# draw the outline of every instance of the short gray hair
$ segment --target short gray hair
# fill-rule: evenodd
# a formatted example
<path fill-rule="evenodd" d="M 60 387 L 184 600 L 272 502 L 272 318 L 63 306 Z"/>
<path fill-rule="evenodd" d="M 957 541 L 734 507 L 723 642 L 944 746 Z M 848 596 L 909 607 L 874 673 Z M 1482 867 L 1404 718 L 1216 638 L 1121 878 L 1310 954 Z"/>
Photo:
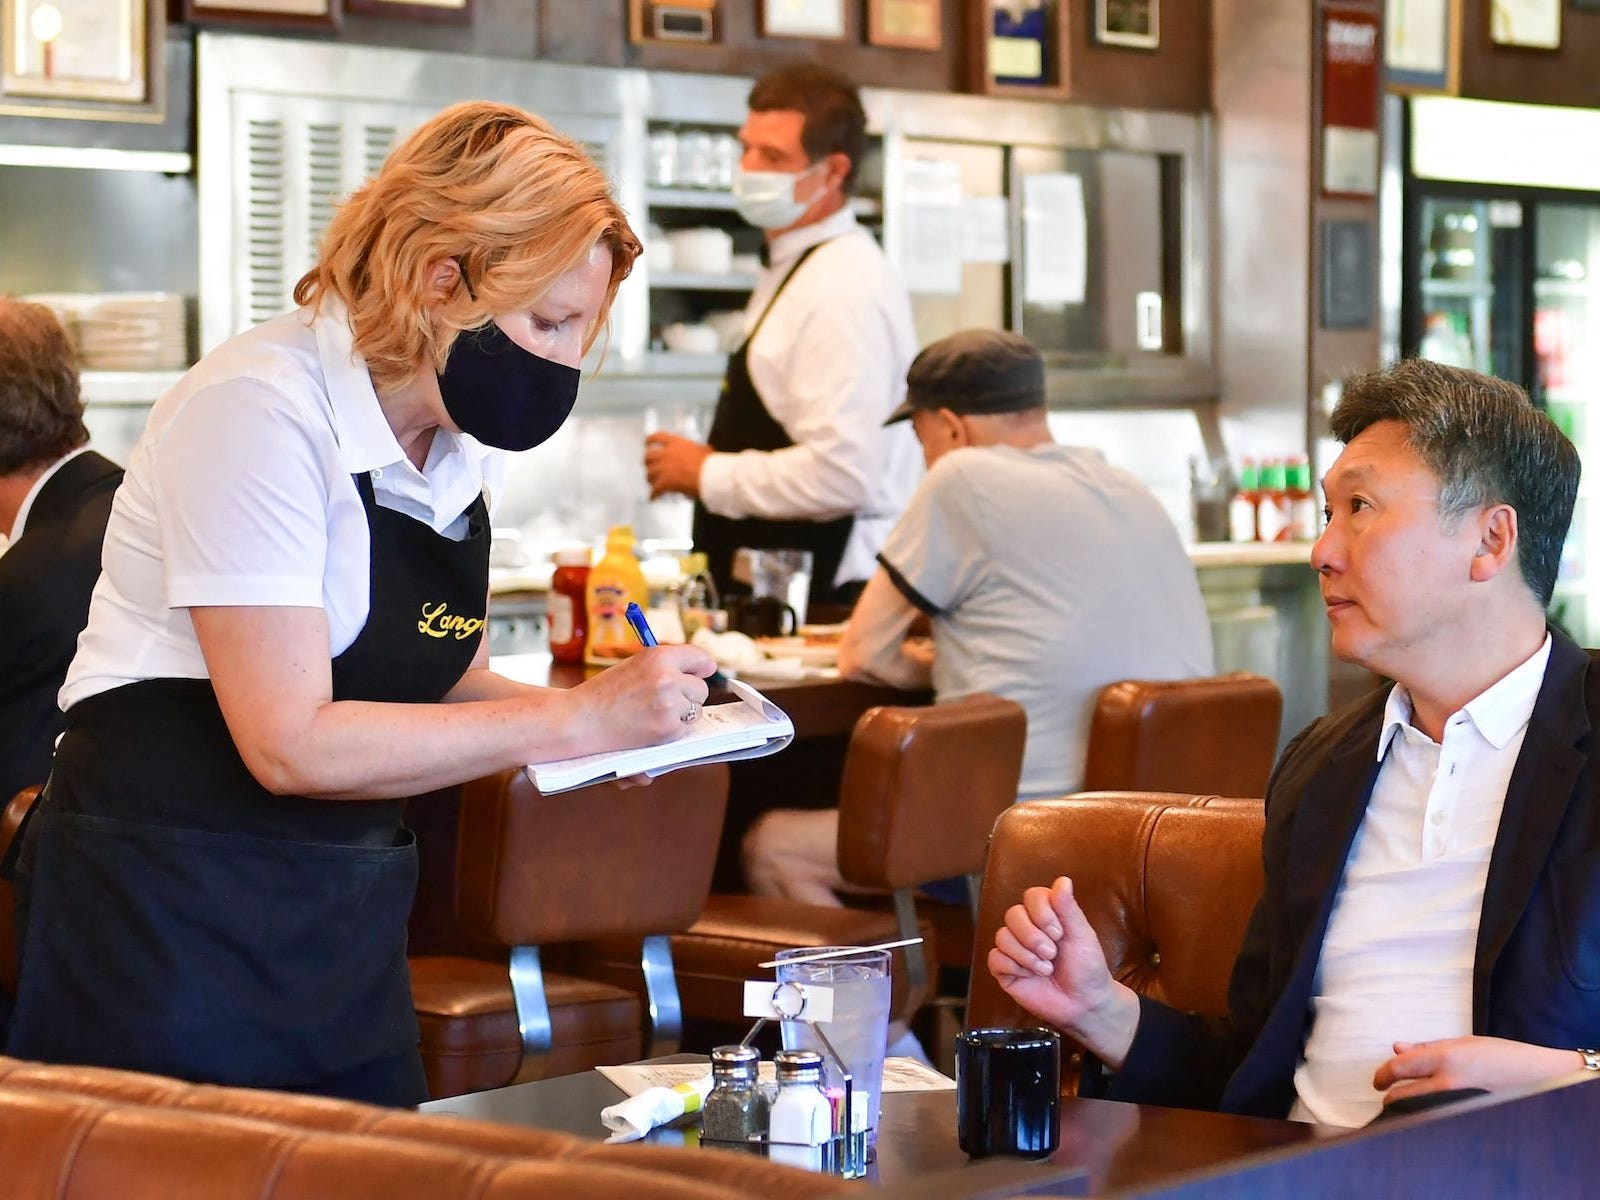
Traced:
<path fill-rule="evenodd" d="M 1519 565 L 1524 581 L 1543 606 L 1550 603 L 1565 537 L 1571 520 L 1581 469 L 1577 449 L 1545 414 L 1534 407 L 1521 387 L 1491 376 L 1422 359 L 1412 359 L 1348 378 L 1330 421 L 1332 435 L 1346 444 L 1375 423 L 1397 419 L 1409 428 L 1408 444 L 1439 481 L 1438 510 L 1446 522 L 1474 509 L 1504 502 L 1517 512 Z"/>

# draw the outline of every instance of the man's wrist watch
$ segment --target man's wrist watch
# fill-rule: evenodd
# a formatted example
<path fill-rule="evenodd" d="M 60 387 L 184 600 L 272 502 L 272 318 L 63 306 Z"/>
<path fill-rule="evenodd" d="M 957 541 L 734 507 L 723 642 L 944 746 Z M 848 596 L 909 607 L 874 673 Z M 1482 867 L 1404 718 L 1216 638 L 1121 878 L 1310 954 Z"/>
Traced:
<path fill-rule="evenodd" d="M 1584 1070 L 1594 1072 L 1600 1072 L 1600 1050 L 1579 1048 L 1577 1051 L 1583 1059 Z"/>

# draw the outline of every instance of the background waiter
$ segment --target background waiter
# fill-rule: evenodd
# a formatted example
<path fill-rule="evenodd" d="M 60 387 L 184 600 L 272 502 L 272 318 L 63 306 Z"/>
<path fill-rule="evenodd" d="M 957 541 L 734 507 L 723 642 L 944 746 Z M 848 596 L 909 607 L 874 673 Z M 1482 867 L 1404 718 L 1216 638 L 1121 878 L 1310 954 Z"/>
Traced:
<path fill-rule="evenodd" d="M 865 117 L 856 88 L 847 78 L 819 64 L 801 63 L 767 74 L 754 85 L 740 139 L 744 152 L 733 187 L 742 218 L 767 231 L 764 267 L 745 314 L 746 338 L 729 359 L 707 445 L 662 432 L 646 439 L 645 464 L 653 498 L 668 492 L 695 497 L 694 544 L 706 553 L 718 588 L 729 589 L 733 553 L 738 547 L 807 549 L 813 553 L 811 603 L 851 603 L 874 568 L 878 551 L 921 474 L 917 443 L 904 427 L 882 427 L 903 396 L 905 374 L 917 347 L 908 296 L 873 237 L 858 224 L 847 203 L 865 145 Z"/>

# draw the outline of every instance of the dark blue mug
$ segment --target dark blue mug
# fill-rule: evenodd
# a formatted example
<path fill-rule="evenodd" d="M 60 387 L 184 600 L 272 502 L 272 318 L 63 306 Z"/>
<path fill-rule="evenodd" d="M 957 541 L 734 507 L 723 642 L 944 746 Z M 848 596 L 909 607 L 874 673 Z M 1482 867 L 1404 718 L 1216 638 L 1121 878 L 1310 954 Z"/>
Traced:
<path fill-rule="evenodd" d="M 989 1028 L 964 1031 L 955 1038 L 958 1140 L 961 1150 L 973 1158 L 999 1154 L 1041 1158 L 1056 1152 L 1060 1143 L 1060 1034 L 1046 1028 Z"/>

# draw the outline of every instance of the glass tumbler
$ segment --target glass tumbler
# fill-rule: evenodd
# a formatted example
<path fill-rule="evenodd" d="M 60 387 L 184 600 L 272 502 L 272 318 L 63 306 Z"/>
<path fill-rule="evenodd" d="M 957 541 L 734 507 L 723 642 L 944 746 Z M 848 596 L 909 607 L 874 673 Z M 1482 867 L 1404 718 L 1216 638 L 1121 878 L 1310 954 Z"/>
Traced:
<path fill-rule="evenodd" d="M 833 1019 L 818 1025 L 850 1071 L 852 1079 L 852 1123 L 855 1130 L 867 1130 L 869 1145 L 874 1143 L 880 1114 L 883 1066 L 886 1049 L 891 1001 L 890 951 L 881 950 L 864 951 L 820 961 L 789 964 L 784 959 L 819 953 L 837 947 L 810 947 L 778 952 L 777 981 L 828 986 L 833 992 Z M 812 1024 L 802 1021 L 783 1021 L 781 1038 L 785 1049 L 812 1049 L 824 1055 L 824 1087 L 831 1090 L 842 1088 L 842 1078 Z"/>

